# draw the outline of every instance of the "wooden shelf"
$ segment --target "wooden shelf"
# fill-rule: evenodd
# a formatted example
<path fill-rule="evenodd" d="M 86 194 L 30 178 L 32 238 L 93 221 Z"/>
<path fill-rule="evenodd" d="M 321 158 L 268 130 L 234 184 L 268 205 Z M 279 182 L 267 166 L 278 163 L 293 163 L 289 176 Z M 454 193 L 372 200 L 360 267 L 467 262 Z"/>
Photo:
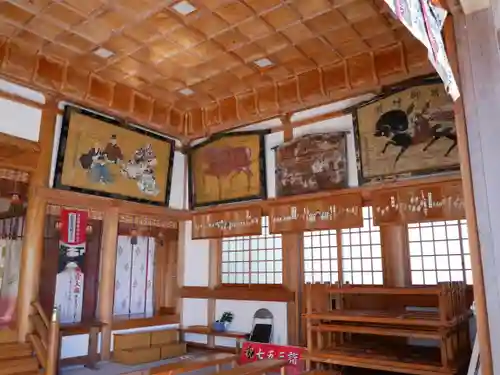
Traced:
<path fill-rule="evenodd" d="M 457 370 L 451 367 L 445 368 L 441 365 L 439 355 L 439 349 L 427 348 L 417 351 L 404 346 L 396 349 L 385 345 L 349 345 L 304 353 L 303 358 L 311 361 L 324 363 L 385 371 L 400 372 L 408 374 L 423 375 L 448 374 L 454 374 Z"/>
<path fill-rule="evenodd" d="M 438 313 L 426 312 L 406 312 L 359 310 L 333 310 L 333 311 L 321 313 L 307 313 L 302 316 L 307 319 L 329 321 L 376 324 L 388 324 L 400 326 L 436 327 L 443 327 L 443 322 L 440 321 Z M 446 326 L 451 327 L 464 320 L 464 318 L 456 318 L 446 323 Z"/>
<path fill-rule="evenodd" d="M 416 330 L 413 328 L 391 328 L 384 326 L 351 325 L 345 324 L 338 325 L 332 324 L 321 324 L 310 327 L 313 332 L 330 332 L 364 334 L 382 336 L 403 337 L 408 338 L 440 340 L 443 334 L 435 330 L 428 330 L 422 329 Z"/>

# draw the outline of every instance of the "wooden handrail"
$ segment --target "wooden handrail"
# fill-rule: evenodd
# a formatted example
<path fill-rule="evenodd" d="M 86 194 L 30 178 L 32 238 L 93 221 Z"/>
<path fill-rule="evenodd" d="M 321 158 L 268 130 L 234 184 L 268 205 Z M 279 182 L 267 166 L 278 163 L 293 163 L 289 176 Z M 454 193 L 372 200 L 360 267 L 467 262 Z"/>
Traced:
<path fill-rule="evenodd" d="M 28 338 L 32 344 L 37 358 L 41 366 L 45 370 L 44 375 L 56 375 L 58 366 L 59 354 L 59 340 L 60 342 L 59 332 L 60 328 L 58 316 L 58 311 L 57 307 L 54 307 L 50 322 L 49 321 L 39 302 L 37 301 L 32 303 L 34 310 L 33 314 L 29 317 L 34 328 L 33 333 L 28 336 Z"/>
<path fill-rule="evenodd" d="M 32 303 L 32 305 L 35 309 L 38 314 L 42 319 L 47 329 L 48 327 L 49 329 L 49 320 L 42 307 L 38 301 L 36 301 Z"/>
<path fill-rule="evenodd" d="M 47 350 L 47 359 L 45 371 L 45 375 L 56 375 L 57 373 L 59 353 L 59 331 L 60 329 L 58 317 L 58 311 L 57 307 L 54 307 L 49 328 L 49 338 Z"/>

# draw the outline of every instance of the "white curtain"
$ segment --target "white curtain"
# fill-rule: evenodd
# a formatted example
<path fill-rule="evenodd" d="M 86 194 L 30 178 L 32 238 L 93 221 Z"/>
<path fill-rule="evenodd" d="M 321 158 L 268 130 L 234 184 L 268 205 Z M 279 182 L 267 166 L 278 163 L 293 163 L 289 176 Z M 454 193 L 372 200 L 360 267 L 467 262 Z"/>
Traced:
<path fill-rule="evenodd" d="M 0 286 L 0 297 L 16 298 L 18 291 L 20 267 L 20 263 L 22 247 L 22 239 L 20 238 L 15 239 L 3 238 L 0 241 L 0 252 L 3 256 L 1 263 L 3 262 L 1 283 Z"/>
<path fill-rule="evenodd" d="M 117 253 L 115 282 L 114 311 L 114 315 L 142 314 L 153 314 L 153 290 L 154 262 L 155 242 L 154 238 L 148 237 L 137 237 L 137 244 L 132 244 L 131 236 L 119 236 L 117 243 Z"/>

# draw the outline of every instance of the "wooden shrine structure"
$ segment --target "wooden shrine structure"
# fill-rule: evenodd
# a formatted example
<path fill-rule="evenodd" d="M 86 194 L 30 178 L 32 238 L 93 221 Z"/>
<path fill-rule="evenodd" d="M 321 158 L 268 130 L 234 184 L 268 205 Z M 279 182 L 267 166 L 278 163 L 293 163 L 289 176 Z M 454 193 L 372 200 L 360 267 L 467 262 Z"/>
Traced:
<path fill-rule="evenodd" d="M 432 1 L 432 5 L 450 12 L 442 29 L 447 55 L 462 96 L 446 106 L 446 93 L 429 62 L 427 49 L 400 23 L 383 0 L 308 0 L 114 1 L 5 1 L 0 3 L 0 78 L 43 95 L 43 100 L 28 99 L 28 94 L 0 88 L 0 98 L 41 112 L 37 142 L 0 133 L 0 198 L 26 203 L 21 211 L 0 213 L 0 234 L 6 238 L 18 235 L 1 228 L 20 230 L 22 242 L 15 321 L 0 333 L 0 343 L 20 344 L 22 353 L 36 353 L 35 360 L 26 360 L 17 372 L 34 372 L 40 367 L 52 375 L 61 363 L 85 363 L 92 367 L 99 360 L 163 359 L 186 352 L 180 334 L 131 332 L 113 336 L 114 331 L 183 323 L 183 299 L 207 300 L 207 321 L 215 321 L 218 300 L 286 302 L 288 344 L 306 347 L 304 357 L 308 371 L 337 370 L 343 366 L 426 375 L 457 374 L 467 367 L 471 350 L 469 333 L 470 305 L 475 301 L 482 375 L 494 375 L 500 346 L 491 312 L 500 312 L 500 303 L 494 300 L 497 277 L 494 268 L 496 205 L 491 193 L 498 184 L 481 142 L 496 140 L 491 121 L 500 111 L 489 98 L 499 98 L 499 75 L 488 85 L 488 73 L 476 73 L 473 61 L 490 73 L 499 59 L 497 8 L 489 3 L 472 18 L 457 1 Z M 413 285 L 408 228 L 426 223 L 456 221 L 462 255 L 467 242 L 469 251 L 462 259 L 461 280 L 422 286 Z M 76 270 L 85 274 L 80 321 L 61 326 L 54 311 L 57 279 L 60 270 L 61 216 L 68 210 L 86 212 L 85 255 Z M 121 235 L 136 246 L 138 237 L 147 237 L 156 251 L 145 267 L 154 266 L 154 275 L 141 286 L 153 309 L 148 313 L 120 318 L 115 310 L 117 262 Z M 251 278 L 253 270 L 241 271 L 243 282 L 236 282 L 224 267 L 224 240 L 257 242 L 264 229 L 269 237 L 279 234 L 281 270 L 266 270 L 274 282 Z M 410 172 L 363 176 L 362 119 L 375 119 L 366 133 L 386 145 L 377 157 L 394 152 L 388 171 L 396 170 L 412 145 L 424 152 L 446 141 L 443 165 Z M 377 227 L 379 256 L 367 256 L 380 262 L 379 281 L 359 284 L 344 263 L 345 239 L 365 226 Z M 186 255 L 200 240 L 209 241 L 208 286 L 185 285 L 184 278 L 194 259 Z M 285 158 L 289 169 L 313 160 L 299 139 L 319 153 L 330 151 L 336 157 L 308 166 L 310 170 L 338 170 L 311 183 L 315 173 L 291 173 L 276 185 L 277 165 Z M 59 360 L 60 336 L 89 334 L 88 353 L 81 358 Z M 305 131 L 309 126 L 339 121 L 350 115 L 350 125 L 323 150 L 314 134 L 338 131 Z M 305 258 L 305 238 L 328 236 L 329 259 Z M 214 355 L 195 361 L 194 369 L 233 363 L 234 355 Z M 307 263 L 336 274 L 337 280 L 307 280 Z M 248 374 L 280 369 L 287 363 L 277 360 L 244 367 Z M 418 129 L 413 133 L 382 120 L 387 111 Z M 180 327 L 185 333 L 208 332 L 205 348 L 214 349 L 216 341 L 208 327 Z M 112 126 L 102 139 L 86 138 L 86 130 L 103 129 Z M 63 176 L 70 158 L 81 174 Z M 121 178 L 128 191 L 116 193 L 113 178 Z M 181 368 L 169 365 L 155 373 L 177 373 Z M 173 185 L 180 191 L 177 204 L 171 204 Z M 92 179 L 87 187 L 77 186 L 79 177 Z M 312 185 L 300 186 L 308 194 L 293 194 L 303 181 Z M 433 107 L 447 107 L 434 119 Z M 428 340 L 438 343 L 433 346 L 412 344 Z M 494 155 L 495 147 L 488 143 L 487 155 Z M 235 374 L 242 369 L 237 367 L 220 374 Z M 122 156 L 120 147 L 135 150 Z M 432 164 L 432 153 L 421 157 Z M 437 88 L 418 91 L 418 85 Z M 358 147 L 350 151 L 347 140 Z M 456 153 L 456 164 L 447 161 Z"/>

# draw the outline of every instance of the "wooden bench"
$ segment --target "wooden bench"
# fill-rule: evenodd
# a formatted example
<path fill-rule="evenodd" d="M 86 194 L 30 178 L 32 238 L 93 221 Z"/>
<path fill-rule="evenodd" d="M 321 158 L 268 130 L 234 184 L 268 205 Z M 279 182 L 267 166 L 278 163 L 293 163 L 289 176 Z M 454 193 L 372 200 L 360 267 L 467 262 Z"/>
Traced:
<path fill-rule="evenodd" d="M 286 367 L 284 367 L 288 364 L 288 360 L 272 359 L 265 359 L 250 363 L 240 366 L 235 367 L 229 370 L 219 371 L 212 375 L 263 375 L 269 372 L 277 370 L 281 370 L 281 374 L 285 375 Z"/>
<path fill-rule="evenodd" d="M 182 374 L 187 372 L 194 371 L 209 367 L 216 367 L 216 371 L 219 370 L 221 365 L 227 364 L 231 364 L 234 366 L 239 357 L 240 356 L 228 353 L 216 353 L 192 358 L 173 363 L 168 364 L 153 368 L 149 371 L 150 375 L 171 375 Z"/>

